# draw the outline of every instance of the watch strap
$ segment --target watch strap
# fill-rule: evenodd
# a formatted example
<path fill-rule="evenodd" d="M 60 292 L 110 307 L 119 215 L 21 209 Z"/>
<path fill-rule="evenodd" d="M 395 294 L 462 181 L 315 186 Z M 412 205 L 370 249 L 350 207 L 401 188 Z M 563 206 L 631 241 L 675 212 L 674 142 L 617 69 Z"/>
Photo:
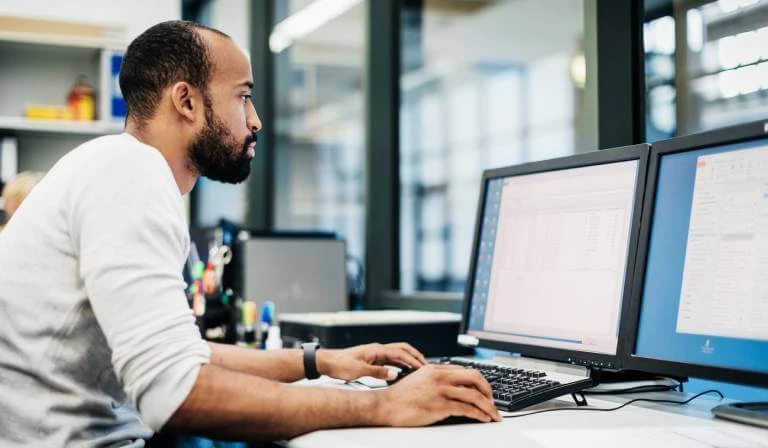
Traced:
<path fill-rule="evenodd" d="M 308 343 L 303 343 L 301 346 L 303 350 L 303 362 L 306 379 L 315 379 L 321 377 L 317 369 L 316 356 L 317 349 L 319 348 L 319 344 L 315 342 Z"/>

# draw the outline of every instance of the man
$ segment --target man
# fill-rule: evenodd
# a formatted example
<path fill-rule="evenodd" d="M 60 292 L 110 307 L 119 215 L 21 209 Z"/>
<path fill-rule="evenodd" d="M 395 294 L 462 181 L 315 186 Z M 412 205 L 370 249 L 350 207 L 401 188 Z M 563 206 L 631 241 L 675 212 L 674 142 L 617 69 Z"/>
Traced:
<path fill-rule="evenodd" d="M 263 440 L 291 437 L 320 428 L 375 425 L 414 426 L 427 424 L 455 415 L 484 421 L 499 420 L 488 385 L 476 371 L 426 364 L 422 355 L 407 344 L 371 345 L 341 350 L 318 350 L 306 369 L 345 380 L 367 375 L 388 378 L 387 364 L 420 369 L 388 389 L 367 392 L 286 385 L 305 376 L 305 354 L 300 350 L 260 351 L 203 342 L 186 302 L 181 271 L 189 246 L 182 199 L 200 175 L 226 182 L 240 182 L 248 176 L 260 122 L 249 96 L 253 82 L 248 59 L 225 34 L 192 23 L 173 21 L 153 26 L 131 43 L 124 58 L 119 81 L 129 110 L 124 134 L 90 140 L 61 159 L 41 181 L 0 237 L 0 384 L 0 444 L 44 446 L 125 444 L 139 446 L 159 429 L 236 439 Z"/>

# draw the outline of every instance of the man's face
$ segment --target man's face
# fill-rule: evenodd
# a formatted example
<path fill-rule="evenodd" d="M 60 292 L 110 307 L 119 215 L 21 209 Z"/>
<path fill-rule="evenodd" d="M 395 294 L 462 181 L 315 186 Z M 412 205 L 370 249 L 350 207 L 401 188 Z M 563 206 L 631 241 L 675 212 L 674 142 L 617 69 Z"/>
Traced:
<path fill-rule="evenodd" d="M 189 160 L 198 173 L 213 180 L 229 183 L 239 183 L 246 179 L 250 172 L 250 162 L 255 154 L 256 133 L 262 126 L 250 98 L 253 85 L 250 63 L 244 53 L 229 39 L 212 36 L 210 42 L 214 69 L 203 95 L 205 122 L 189 147 Z"/>
<path fill-rule="evenodd" d="M 257 140 L 256 132 L 254 132 L 246 136 L 244 140 L 239 140 L 230 132 L 225 123 L 216 116 L 210 100 L 205 98 L 205 125 L 189 148 L 189 156 L 194 166 L 200 174 L 210 179 L 227 183 L 240 183 L 248 177 L 251 168 L 250 163 L 254 153 L 254 146 Z"/>

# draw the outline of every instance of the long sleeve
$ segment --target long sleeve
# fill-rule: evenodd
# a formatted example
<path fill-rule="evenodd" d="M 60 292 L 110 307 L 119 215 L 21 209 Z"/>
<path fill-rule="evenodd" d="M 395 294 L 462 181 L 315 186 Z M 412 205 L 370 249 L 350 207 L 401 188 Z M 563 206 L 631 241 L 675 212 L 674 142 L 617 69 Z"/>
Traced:
<path fill-rule="evenodd" d="M 137 152 L 118 166 L 95 166 L 89 179 L 82 179 L 81 188 L 75 190 L 70 209 L 70 223 L 74 251 L 79 254 L 79 272 L 95 316 L 109 344 L 114 371 L 133 406 L 139 411 L 145 423 L 155 430 L 161 428 L 186 397 L 194 384 L 201 364 L 209 362 L 210 350 L 200 336 L 184 294 L 184 281 L 180 273 L 189 247 L 181 197 L 170 170 L 160 154 L 147 148 L 134 148 Z"/>

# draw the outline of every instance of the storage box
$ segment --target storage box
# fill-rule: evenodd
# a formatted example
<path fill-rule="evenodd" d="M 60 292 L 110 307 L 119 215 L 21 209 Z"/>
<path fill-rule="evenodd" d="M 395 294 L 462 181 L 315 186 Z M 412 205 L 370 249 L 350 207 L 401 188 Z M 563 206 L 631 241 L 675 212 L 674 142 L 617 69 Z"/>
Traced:
<path fill-rule="evenodd" d="M 329 313 L 311 313 L 283 314 L 279 315 L 279 323 L 283 339 L 287 346 L 296 345 L 302 342 L 317 341 L 325 348 L 343 348 L 361 344 L 374 343 L 408 342 L 429 357 L 469 354 L 472 350 L 458 346 L 457 341 L 461 316 L 455 313 L 400 310 L 388 311 L 349 311 Z"/>

